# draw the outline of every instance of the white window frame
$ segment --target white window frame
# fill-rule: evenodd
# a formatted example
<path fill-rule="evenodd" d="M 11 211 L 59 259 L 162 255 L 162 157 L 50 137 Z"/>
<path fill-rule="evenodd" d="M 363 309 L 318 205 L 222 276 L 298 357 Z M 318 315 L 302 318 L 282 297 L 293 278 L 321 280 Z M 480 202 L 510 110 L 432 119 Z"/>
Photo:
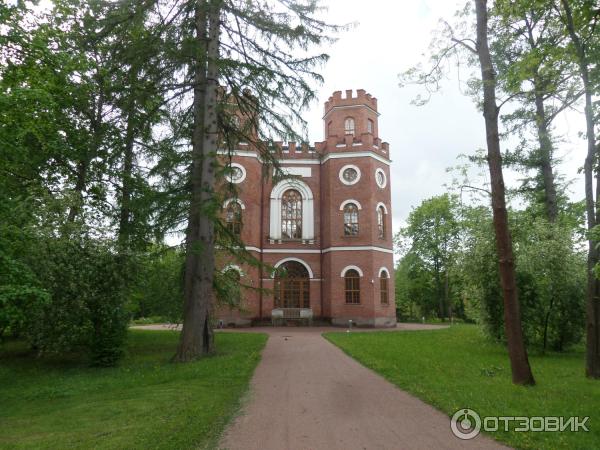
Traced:
<path fill-rule="evenodd" d="M 375 172 L 375 179 L 376 183 L 379 188 L 384 189 L 387 185 L 387 176 L 385 172 L 382 168 L 377 168 Z M 380 172 L 383 176 L 383 183 L 381 184 L 380 185 L 377 176 Z"/>
<path fill-rule="evenodd" d="M 242 173 L 242 177 L 238 180 L 233 180 L 230 173 L 226 175 L 226 179 L 231 183 L 238 184 L 243 182 L 246 178 L 247 174 L 246 170 L 244 166 L 238 163 L 231 163 L 229 168 L 233 168 L 236 167 L 241 169 Z"/>
<path fill-rule="evenodd" d="M 340 170 L 338 175 L 339 179 L 343 184 L 348 186 L 353 185 L 359 182 L 361 178 L 361 171 L 359 167 L 355 165 L 351 164 L 347 165 L 344 165 Z M 350 168 L 356 170 L 357 174 L 357 176 L 355 180 L 351 182 L 347 181 L 343 178 L 343 174 L 345 170 Z"/>
<path fill-rule="evenodd" d="M 288 262 L 292 261 L 297 262 L 301 264 L 307 269 L 309 276 L 310 280 L 314 278 L 314 274 L 309 264 L 307 263 L 303 260 L 299 258 L 293 257 L 289 257 L 281 260 L 276 263 L 273 267 L 275 269 L 271 274 L 271 278 L 274 278 L 278 268 L 285 263 Z"/>
<path fill-rule="evenodd" d="M 353 265 L 349 265 L 345 267 L 341 270 L 340 277 L 344 278 L 348 270 L 356 270 L 360 277 L 363 277 L 363 273 L 359 266 Z"/>
<path fill-rule="evenodd" d="M 290 189 L 294 189 L 298 191 L 302 198 L 302 240 L 314 240 L 314 199 L 312 191 L 308 185 L 301 180 L 293 179 L 280 181 L 272 190 L 270 196 L 270 239 L 278 240 L 282 240 L 281 219 L 281 205 L 283 194 Z"/>
<path fill-rule="evenodd" d="M 344 120 L 344 134 L 347 135 L 352 135 L 354 136 L 356 132 L 356 122 L 354 118 L 352 117 L 346 117 Z M 346 126 L 349 123 L 353 124 L 351 128 Z"/>

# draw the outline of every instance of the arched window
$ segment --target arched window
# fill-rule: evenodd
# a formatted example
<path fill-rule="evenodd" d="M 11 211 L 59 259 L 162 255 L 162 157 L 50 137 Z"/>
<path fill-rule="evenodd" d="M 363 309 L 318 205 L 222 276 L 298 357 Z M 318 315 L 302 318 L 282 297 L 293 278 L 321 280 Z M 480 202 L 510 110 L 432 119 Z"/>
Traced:
<path fill-rule="evenodd" d="M 282 197 L 281 212 L 281 234 L 284 239 L 302 239 L 302 196 L 296 189 L 290 189 L 285 191 Z"/>
<path fill-rule="evenodd" d="M 354 135 L 355 133 L 355 122 L 353 118 L 349 117 L 345 119 L 344 127 L 345 125 L 345 134 L 348 135 Z"/>
<path fill-rule="evenodd" d="M 310 308 L 309 286 L 310 275 L 307 269 L 302 263 L 295 261 L 286 261 L 280 268 L 275 278 L 274 301 L 276 308 Z"/>
<path fill-rule="evenodd" d="M 386 271 L 382 271 L 380 277 L 380 300 L 381 304 L 386 304 L 386 306 L 389 302 L 388 295 L 388 274 Z"/>
<path fill-rule="evenodd" d="M 373 120 L 369 119 L 368 120 L 367 125 L 367 129 L 368 133 L 373 133 L 374 131 L 374 124 Z"/>
<path fill-rule="evenodd" d="M 343 212 L 344 216 L 344 236 L 357 236 L 359 231 L 358 212 L 358 208 L 356 204 L 352 203 L 349 203 L 344 206 Z"/>
<path fill-rule="evenodd" d="M 229 232 L 239 237 L 241 233 L 242 223 L 242 207 L 238 202 L 234 201 L 230 201 L 226 207 L 225 215 L 226 225 Z"/>
<path fill-rule="evenodd" d="M 381 239 L 385 239 L 385 211 L 383 206 L 379 206 L 377 209 L 377 217 L 378 237 Z"/>
<path fill-rule="evenodd" d="M 360 304 L 360 276 L 358 272 L 354 269 L 348 269 L 344 275 L 345 283 L 345 297 L 346 303 L 351 304 Z"/>

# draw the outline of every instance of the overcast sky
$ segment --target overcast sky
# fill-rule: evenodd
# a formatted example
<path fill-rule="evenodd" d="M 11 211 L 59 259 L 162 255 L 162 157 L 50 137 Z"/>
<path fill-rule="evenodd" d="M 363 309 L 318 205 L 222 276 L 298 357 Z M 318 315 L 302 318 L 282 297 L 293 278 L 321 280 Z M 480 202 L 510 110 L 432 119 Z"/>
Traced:
<path fill-rule="evenodd" d="M 376 0 L 328 0 L 327 22 L 339 24 L 357 22 L 357 27 L 340 34 L 338 42 L 326 50 L 331 59 L 322 71 L 325 81 L 319 89 L 319 100 L 305 116 L 309 123 L 309 141 L 323 141 L 323 103 L 333 91 L 362 88 L 378 98 L 380 138 L 390 143 L 393 220 L 394 232 L 403 225 L 411 209 L 425 199 L 444 192 L 444 183 L 451 181 L 452 176 L 446 172 L 446 168 L 460 163 L 456 159 L 459 154 L 471 154 L 486 145 L 483 118 L 470 98 L 461 95 L 457 76 L 452 76 L 445 85 L 443 91 L 434 96 L 427 106 L 417 107 L 409 103 L 422 90 L 418 87 L 398 88 L 398 74 L 424 59 L 432 34 L 441 18 L 451 19 L 454 12 L 465 2 L 450 0 L 418 0 L 406 1 Z M 568 179 L 574 179 L 572 198 L 583 199 L 583 176 L 576 174 L 585 157 L 585 143 L 576 135 L 584 126 L 583 118 L 576 112 L 558 120 L 557 127 L 566 140 L 558 150 L 558 156 L 564 160 L 559 170 Z M 507 182 L 514 183 L 517 177 L 508 173 Z"/>

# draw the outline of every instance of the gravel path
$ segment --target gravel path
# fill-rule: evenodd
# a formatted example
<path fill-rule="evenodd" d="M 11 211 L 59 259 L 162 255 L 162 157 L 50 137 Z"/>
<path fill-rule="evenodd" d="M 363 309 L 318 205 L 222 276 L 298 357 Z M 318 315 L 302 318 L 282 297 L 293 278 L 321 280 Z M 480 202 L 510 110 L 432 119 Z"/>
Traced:
<path fill-rule="evenodd" d="M 470 441 L 459 440 L 451 434 L 449 417 L 394 386 L 372 371 L 359 364 L 321 336 L 323 328 L 258 328 L 253 330 L 267 332 L 270 336 L 252 380 L 251 391 L 242 412 L 228 427 L 220 446 L 232 450 L 295 450 L 408 449 L 495 449 L 506 448 L 488 438 L 480 436 Z M 408 324 L 397 327 L 401 329 L 428 329 L 436 327 Z"/>

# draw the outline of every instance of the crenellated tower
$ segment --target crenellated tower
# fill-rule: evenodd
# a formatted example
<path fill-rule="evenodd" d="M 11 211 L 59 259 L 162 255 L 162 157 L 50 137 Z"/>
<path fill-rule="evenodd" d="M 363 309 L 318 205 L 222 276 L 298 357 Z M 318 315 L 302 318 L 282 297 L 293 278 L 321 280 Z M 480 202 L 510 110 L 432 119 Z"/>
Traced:
<path fill-rule="evenodd" d="M 322 158 L 321 190 L 324 201 L 322 212 L 324 257 L 323 270 L 325 275 L 324 312 L 335 323 L 345 325 L 348 319 L 358 324 L 383 326 L 395 323 L 395 312 L 391 277 L 393 266 L 389 146 L 379 138 L 377 99 L 360 88 L 355 94 L 352 90 L 334 92 L 325 104 L 323 117 L 326 140 L 315 145 Z M 360 287 L 360 298 L 358 302 L 346 298 L 345 273 L 353 269 L 359 278 L 357 282 Z M 390 279 L 387 283 L 387 293 L 381 291 L 384 285 L 380 281 L 384 272 Z"/>

